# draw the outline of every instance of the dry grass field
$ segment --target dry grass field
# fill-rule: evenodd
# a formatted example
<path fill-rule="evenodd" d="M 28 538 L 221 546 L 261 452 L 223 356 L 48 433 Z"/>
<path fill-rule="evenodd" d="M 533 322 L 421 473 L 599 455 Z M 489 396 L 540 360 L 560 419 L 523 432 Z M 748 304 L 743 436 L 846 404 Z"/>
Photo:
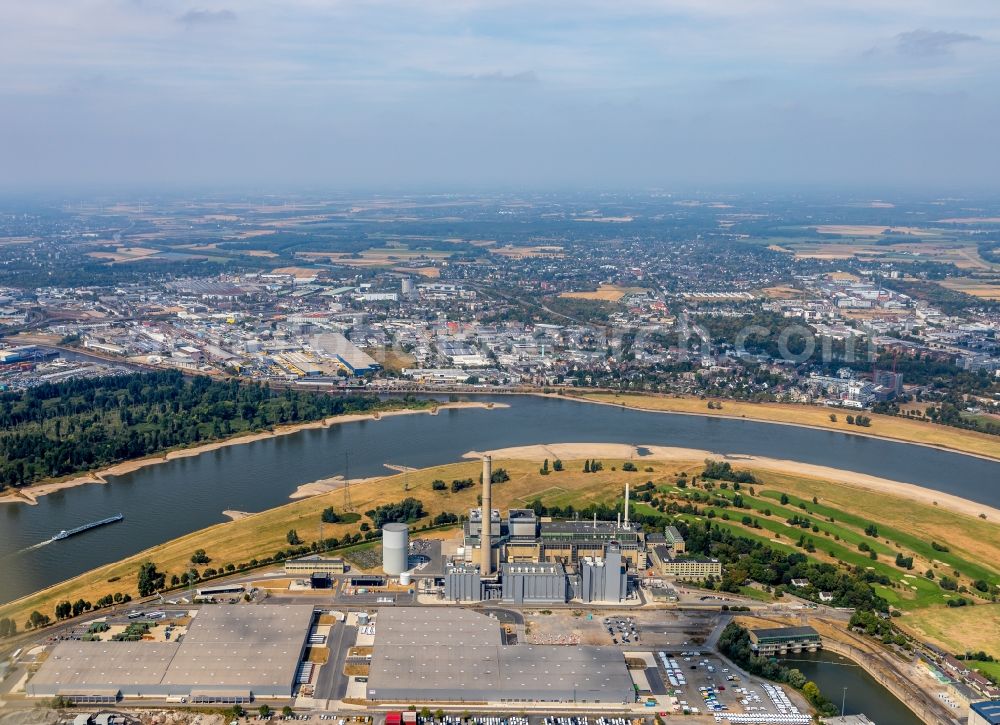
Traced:
<path fill-rule="evenodd" d="M 559 296 L 563 298 L 589 300 L 611 302 L 616 302 L 628 294 L 645 291 L 644 288 L 634 287 L 622 287 L 614 285 L 609 285 L 601 284 L 598 289 L 594 291 L 574 292 L 563 292 Z"/>
<path fill-rule="evenodd" d="M 640 409 L 734 417 L 802 425 L 851 433 L 858 433 L 942 447 L 964 452 L 1000 459 L 1000 438 L 981 433 L 891 416 L 871 414 L 871 427 L 862 428 L 846 423 L 846 416 L 850 411 L 832 409 L 820 406 L 776 403 L 753 403 L 723 400 L 721 410 L 708 410 L 706 400 L 689 397 L 662 397 L 646 395 L 621 395 L 610 393 L 588 393 L 579 397 L 589 400 Z M 837 421 L 830 421 L 830 414 L 836 415 Z"/>
<path fill-rule="evenodd" d="M 935 234 L 935 231 L 913 227 L 891 227 L 875 225 L 821 225 L 815 228 L 818 233 L 860 237 L 878 237 L 887 231 L 891 233 L 902 234 L 911 234 L 921 236 L 929 236 Z"/>
<path fill-rule="evenodd" d="M 963 277 L 945 279 L 939 283 L 944 287 L 980 298 L 992 300 L 1000 300 L 1000 277 L 983 278 Z"/>
<path fill-rule="evenodd" d="M 805 296 L 804 292 L 793 287 L 787 286 L 777 286 L 765 288 L 761 291 L 765 296 L 771 299 L 793 299 Z"/>
<path fill-rule="evenodd" d="M 121 591 L 136 595 L 134 588 L 138 566 L 145 561 L 153 561 L 161 572 L 178 573 L 191 568 L 189 558 L 195 549 L 204 548 L 213 567 L 258 558 L 288 547 L 284 536 L 293 527 L 306 542 L 317 536 L 321 511 L 329 505 L 342 512 L 343 493 L 334 491 L 189 534 L 117 563 L 105 566 L 16 602 L 0 606 L 0 617 L 12 617 L 21 625 L 33 609 L 51 615 L 57 601 L 83 599 L 93 601 L 105 594 Z M 776 518 L 768 519 L 778 525 L 786 515 L 777 502 L 778 491 L 807 502 L 814 496 L 838 521 L 822 525 L 860 536 L 865 521 L 877 521 L 887 532 L 894 530 L 929 549 L 929 540 L 946 542 L 952 555 L 1000 574 L 1000 525 L 892 494 L 864 491 L 850 485 L 751 466 L 761 483 L 755 484 L 757 498 L 778 510 Z M 547 505 L 584 507 L 591 502 L 613 503 L 620 500 L 626 480 L 636 484 L 651 480 L 673 496 L 684 494 L 671 485 L 679 471 L 694 477 L 705 466 L 703 460 L 631 459 L 639 463 L 639 472 L 621 471 L 625 459 L 599 455 L 600 445 L 595 443 L 593 457 L 602 459 L 604 471 L 584 474 L 582 459 L 564 460 L 565 471 L 541 475 L 538 460 L 495 456 L 494 467 L 506 469 L 511 480 L 494 486 L 495 505 L 501 509 L 523 506 L 537 498 Z M 477 486 L 456 493 L 433 491 L 432 480 L 477 479 L 482 466 L 477 459 L 389 476 L 353 486 L 350 492 L 358 512 L 411 496 L 421 500 L 430 517 L 442 511 L 459 513 L 476 503 Z M 994 604 L 981 604 L 961 609 L 922 605 L 917 599 L 897 622 L 909 630 L 958 652 L 971 642 L 1000 655 L 1000 619 Z M 324 536 L 341 536 L 358 530 L 359 522 L 324 526 Z M 722 523 L 733 529 L 760 536 L 733 519 Z M 455 529 L 426 532 L 433 537 L 452 537 Z M 926 554 L 918 558 L 921 568 L 934 565 Z M 820 547 L 815 556 L 821 560 L 834 561 Z M 899 597 L 907 598 L 907 592 L 895 589 Z M 637 512 L 647 505 L 636 502 Z M 894 545 L 881 543 L 891 551 Z"/>
<path fill-rule="evenodd" d="M 985 604 L 972 607 L 953 608 L 947 607 L 926 608 L 908 614 L 905 620 L 906 627 L 933 641 L 947 646 L 956 653 L 983 650 L 996 656 L 1000 651 L 1000 604 Z"/>
<path fill-rule="evenodd" d="M 490 248 L 489 251 L 494 254 L 515 259 L 539 257 L 547 257 L 560 258 L 565 255 L 563 248 L 559 246 L 544 245 L 534 246 L 520 246 L 504 245 L 506 246 Z"/>
<path fill-rule="evenodd" d="M 109 251 L 100 251 L 90 252 L 86 255 L 98 259 L 105 259 L 116 262 L 125 262 L 138 260 L 147 258 L 158 254 L 158 250 L 141 247 L 117 247 L 113 252 Z"/>

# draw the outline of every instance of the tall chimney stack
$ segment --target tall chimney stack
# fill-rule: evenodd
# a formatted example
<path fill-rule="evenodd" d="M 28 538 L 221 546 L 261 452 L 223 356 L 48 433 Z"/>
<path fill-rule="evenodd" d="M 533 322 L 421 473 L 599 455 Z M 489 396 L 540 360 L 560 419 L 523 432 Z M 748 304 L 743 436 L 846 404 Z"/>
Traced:
<path fill-rule="evenodd" d="M 481 531 L 481 563 L 480 568 L 481 576 L 487 576 L 492 574 L 492 503 L 491 494 L 492 472 L 492 457 L 486 454 L 483 458 L 482 520 Z"/>
<path fill-rule="evenodd" d="M 624 509 L 624 524 L 626 528 L 628 528 L 629 522 L 629 514 L 630 492 L 629 484 L 630 483 L 626 482 L 625 490 Z"/>

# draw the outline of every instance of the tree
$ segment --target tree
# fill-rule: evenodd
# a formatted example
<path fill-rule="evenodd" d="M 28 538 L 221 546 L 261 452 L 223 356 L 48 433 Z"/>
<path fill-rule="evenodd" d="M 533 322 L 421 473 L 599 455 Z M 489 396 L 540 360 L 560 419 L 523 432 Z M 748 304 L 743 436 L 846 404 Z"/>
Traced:
<path fill-rule="evenodd" d="M 42 614 L 36 610 L 32 611 L 26 624 L 26 629 L 34 629 L 46 626 L 51 622 L 50 618 L 46 615 Z"/>
<path fill-rule="evenodd" d="M 286 718 L 295 713 L 291 706 L 287 705 L 282 708 L 282 715 Z"/>
<path fill-rule="evenodd" d="M 832 413 L 829 416 L 830 421 L 833 422 L 837 422 L 837 415 Z"/>
<path fill-rule="evenodd" d="M 555 459 L 553 463 L 553 470 L 558 472 L 564 470 L 563 462 L 559 459 Z"/>
<path fill-rule="evenodd" d="M 205 549 L 197 549 L 191 557 L 190 559 L 191 563 L 198 564 L 208 564 L 211 560 L 207 555 Z"/>
<path fill-rule="evenodd" d="M 271 708 L 267 704 L 263 704 L 257 709 L 261 717 L 264 718 L 268 717 L 271 713 Z"/>
<path fill-rule="evenodd" d="M 296 529 L 290 529 L 286 535 L 286 539 L 289 544 L 293 546 L 301 544 L 302 542 L 297 533 Z"/>
<path fill-rule="evenodd" d="M 69 601 L 63 601 L 56 604 L 55 609 L 55 616 L 57 620 L 65 619 L 71 616 L 72 606 Z"/>
<path fill-rule="evenodd" d="M 145 562 L 140 567 L 137 578 L 137 588 L 140 596 L 145 597 L 149 596 L 158 590 L 164 588 L 166 574 L 158 572 L 155 564 L 151 562 Z"/>
<path fill-rule="evenodd" d="M 582 470 L 586 473 L 590 473 L 591 472 L 590 461 L 589 459 L 585 461 L 584 469 Z"/>
<path fill-rule="evenodd" d="M 17 630 L 16 623 L 12 619 L 4 617 L 5 618 L 0 618 L 0 639 L 16 635 Z"/>

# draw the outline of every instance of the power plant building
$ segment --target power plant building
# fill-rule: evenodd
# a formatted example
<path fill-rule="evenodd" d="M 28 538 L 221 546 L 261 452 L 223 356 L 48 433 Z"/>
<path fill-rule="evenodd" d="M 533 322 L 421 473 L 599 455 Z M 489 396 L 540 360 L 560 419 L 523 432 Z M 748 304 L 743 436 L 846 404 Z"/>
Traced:
<path fill-rule="evenodd" d="M 568 580 L 564 567 L 558 563 L 506 563 L 501 566 L 502 597 L 504 601 L 521 604 L 566 603 L 568 596 Z"/>
<path fill-rule="evenodd" d="M 619 549 L 609 546 L 605 560 L 586 558 L 580 567 L 580 587 L 579 598 L 588 603 L 593 602 L 603 602 L 618 603 L 626 597 L 627 591 L 627 572 Z"/>
<path fill-rule="evenodd" d="M 576 646 L 504 645 L 500 623 L 484 614 L 462 609 L 408 608 L 385 608 L 379 613 L 367 687 L 368 700 L 387 703 L 434 702 L 559 702 L 625 704 L 635 701 L 634 687 L 621 650 L 612 647 Z"/>
<path fill-rule="evenodd" d="M 478 568 L 470 565 L 451 566 L 446 570 L 444 596 L 445 600 L 460 602 L 481 601 L 483 597 L 482 580 Z"/>

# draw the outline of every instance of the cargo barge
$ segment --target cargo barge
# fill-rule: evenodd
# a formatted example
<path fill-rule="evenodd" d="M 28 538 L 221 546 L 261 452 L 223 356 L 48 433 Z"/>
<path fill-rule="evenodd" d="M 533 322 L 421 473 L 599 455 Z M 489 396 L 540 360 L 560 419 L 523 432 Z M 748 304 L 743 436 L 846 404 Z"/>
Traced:
<path fill-rule="evenodd" d="M 118 522 L 123 520 L 123 514 L 119 513 L 117 515 L 93 522 L 68 530 L 62 530 L 51 538 L 50 541 L 55 541 L 62 540 L 91 529 Z"/>

